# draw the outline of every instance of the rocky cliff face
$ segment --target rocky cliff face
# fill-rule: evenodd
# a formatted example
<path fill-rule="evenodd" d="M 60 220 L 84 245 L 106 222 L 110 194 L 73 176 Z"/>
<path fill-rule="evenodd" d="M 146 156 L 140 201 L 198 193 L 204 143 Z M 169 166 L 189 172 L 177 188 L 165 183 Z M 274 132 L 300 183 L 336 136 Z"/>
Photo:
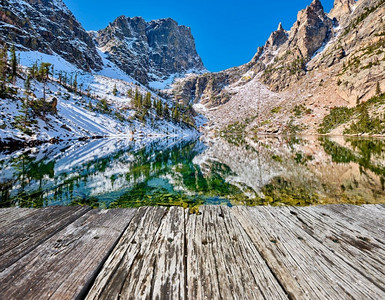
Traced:
<path fill-rule="evenodd" d="M 102 65 L 102 61 L 95 48 L 92 40 L 85 30 L 61 0 L 0 0 L 0 41 L 15 44 L 19 50 L 34 50 L 49 54 L 56 53 L 80 68 L 88 71 L 101 69 Z"/>
<path fill-rule="evenodd" d="M 250 81 L 258 73 L 265 70 L 268 63 L 274 58 L 274 54 L 281 46 L 287 42 L 288 38 L 288 32 L 284 30 L 280 22 L 277 30 L 272 33 L 264 46 L 258 48 L 257 52 L 250 62 L 246 64 L 216 73 L 207 73 L 203 75 L 191 75 L 178 81 L 174 85 L 173 94 L 177 101 L 187 104 L 200 102 L 209 107 L 213 107 L 224 104 L 228 101 L 234 93 L 227 90 L 226 87 L 234 84 L 243 85 Z"/>
<path fill-rule="evenodd" d="M 272 33 L 267 41 L 265 45 L 266 48 L 272 48 L 272 50 L 276 50 L 287 41 L 288 37 L 288 35 L 287 31 L 284 30 L 281 23 L 280 23 L 277 30 Z"/>
<path fill-rule="evenodd" d="M 289 34 L 286 42 L 282 44 L 272 63 L 267 67 L 262 76 L 262 82 L 271 86 L 273 90 L 278 91 L 283 89 L 297 80 L 306 73 L 306 64 L 311 60 L 313 55 L 334 36 L 333 22 L 326 14 L 320 1 L 318 0 L 313 0 L 313 2 L 305 9 L 298 13 L 297 20 L 292 27 Z"/>
<path fill-rule="evenodd" d="M 264 46 L 259 48 L 257 53 L 249 63 L 242 66 L 214 74 L 210 74 L 210 78 L 216 78 L 212 81 L 217 82 L 213 89 L 213 85 L 204 86 L 205 82 L 200 79 L 189 78 L 180 84 L 192 86 L 195 91 L 191 92 L 186 92 L 186 88 L 177 84 L 177 89 L 184 91 L 183 94 L 177 92 L 177 98 L 181 98 L 184 102 L 193 101 L 200 99 L 210 99 L 208 105 L 213 106 L 226 102 L 230 98 L 228 93 L 224 93 L 222 89 L 218 89 L 218 87 L 234 83 L 241 79 L 243 83 L 247 82 L 259 73 L 262 82 L 270 86 L 273 90 L 278 91 L 288 87 L 292 82 L 296 82 L 298 79 L 306 74 L 306 64 L 320 47 L 326 44 L 333 37 L 333 22 L 326 14 L 319 0 L 314 0 L 306 9 L 299 12 L 297 20 L 289 32 L 283 29 L 282 24 L 279 24 L 278 29 L 272 33 Z M 225 82 L 218 82 L 222 77 L 226 77 Z M 206 91 L 206 93 L 199 94 L 200 91 Z"/>
<path fill-rule="evenodd" d="M 176 74 L 182 75 L 191 72 L 201 72 L 205 70 L 202 62 L 195 48 L 195 43 L 189 27 L 177 25 L 177 22 L 171 19 L 163 19 L 147 22 L 142 17 L 136 17 L 132 18 L 121 16 L 114 21 L 106 28 L 101 30 L 94 34 L 94 38 L 98 46 L 103 52 L 107 53 L 109 58 L 126 72 L 140 82 L 144 84 L 155 81 L 163 81 Z"/>
<path fill-rule="evenodd" d="M 297 20 L 289 31 L 285 31 L 280 25 L 277 31 L 273 32 L 264 46 L 260 47 L 251 61 L 245 65 L 216 73 L 190 77 L 175 83 L 174 92 L 178 100 L 186 102 L 199 102 L 206 107 L 205 113 L 211 121 L 219 127 L 237 121 L 245 123 L 246 129 L 255 132 L 278 133 L 296 131 L 315 133 L 323 118 L 334 106 L 345 106 L 352 107 L 367 100 L 375 95 L 378 86 L 383 93 L 385 89 L 385 0 L 335 0 L 335 5 L 329 14 L 325 12 L 319 0 L 313 0 L 309 6 L 298 13 Z"/>
<path fill-rule="evenodd" d="M 128 18 L 123 16 L 118 18 L 106 28 L 97 32 L 87 33 L 71 12 L 61 0 L 0 0 L 0 42 L 16 45 L 19 50 L 29 50 L 38 51 L 49 54 L 57 54 L 85 71 L 99 71 L 103 66 L 102 59 L 98 53 L 95 44 L 108 54 L 108 58 L 121 68 L 125 72 L 145 85 L 151 82 L 164 81 L 173 77 L 183 76 L 187 73 L 202 73 L 206 71 L 201 59 L 196 51 L 195 44 L 190 28 L 178 25 L 173 19 L 164 19 L 148 22 L 140 17 Z"/>
<path fill-rule="evenodd" d="M 348 19 L 353 10 L 354 5 L 355 7 L 356 1 L 354 0 L 335 0 L 334 5 L 332 9 L 328 15 L 331 19 L 335 19 L 337 20 L 339 24 L 344 25 Z"/>

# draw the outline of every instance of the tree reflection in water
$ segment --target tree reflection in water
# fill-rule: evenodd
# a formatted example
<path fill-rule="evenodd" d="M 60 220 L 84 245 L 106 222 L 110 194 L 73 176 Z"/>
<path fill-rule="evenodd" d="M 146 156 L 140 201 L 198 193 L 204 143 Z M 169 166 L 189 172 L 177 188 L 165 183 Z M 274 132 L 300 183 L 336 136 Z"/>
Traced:
<path fill-rule="evenodd" d="M 52 205 L 86 205 L 103 208 L 122 207 L 135 207 L 153 205 L 176 205 L 190 208 L 193 212 L 201 204 L 244 205 L 308 205 L 330 203 L 385 203 L 385 141 L 381 139 L 341 137 L 260 137 L 242 144 L 232 144 L 220 139 L 207 141 L 169 139 L 138 141 L 109 139 L 47 145 L 36 148 L 0 154 L 0 187 L 1 191 L 0 206 L 41 207 Z"/>

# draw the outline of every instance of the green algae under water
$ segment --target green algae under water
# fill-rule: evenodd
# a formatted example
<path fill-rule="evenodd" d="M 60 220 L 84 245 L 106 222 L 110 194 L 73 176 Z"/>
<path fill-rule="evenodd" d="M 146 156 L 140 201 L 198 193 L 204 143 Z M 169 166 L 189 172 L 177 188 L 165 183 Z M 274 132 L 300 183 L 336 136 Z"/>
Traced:
<path fill-rule="evenodd" d="M 182 206 L 196 213 L 200 205 L 286 205 L 300 206 L 333 203 L 385 203 L 385 141 L 381 139 L 367 138 L 337 137 L 259 137 L 252 145 L 227 142 L 221 139 L 205 141 L 168 139 L 143 141 L 130 141 L 122 139 L 110 139 L 65 143 L 15 151 L 0 152 L 0 207 L 18 206 L 23 207 L 43 207 L 53 205 L 87 205 L 92 207 L 105 208 L 152 206 Z"/>

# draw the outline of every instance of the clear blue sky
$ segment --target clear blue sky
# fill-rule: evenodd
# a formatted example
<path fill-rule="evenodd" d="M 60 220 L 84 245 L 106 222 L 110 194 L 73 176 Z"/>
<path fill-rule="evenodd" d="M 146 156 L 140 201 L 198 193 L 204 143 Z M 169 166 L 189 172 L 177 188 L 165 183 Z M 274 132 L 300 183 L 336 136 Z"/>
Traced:
<path fill-rule="evenodd" d="M 113 1 L 101 0 L 64 0 L 77 18 L 87 30 L 97 30 L 105 27 L 118 16 L 125 15 L 130 17 L 141 16 L 148 21 L 161 18 L 171 17 L 181 24 L 191 27 L 196 42 L 197 50 L 208 70 L 217 71 L 246 63 L 252 58 L 258 47 L 264 44 L 272 31 L 276 30 L 279 22 L 283 23 L 284 28 L 288 30 L 296 20 L 297 12 L 310 4 L 312 0 L 243 0 L 239 1 L 231 0 L 192 0 L 188 1 L 178 0 L 117 0 Z M 328 13 L 332 7 L 334 0 L 320 0 Z"/>

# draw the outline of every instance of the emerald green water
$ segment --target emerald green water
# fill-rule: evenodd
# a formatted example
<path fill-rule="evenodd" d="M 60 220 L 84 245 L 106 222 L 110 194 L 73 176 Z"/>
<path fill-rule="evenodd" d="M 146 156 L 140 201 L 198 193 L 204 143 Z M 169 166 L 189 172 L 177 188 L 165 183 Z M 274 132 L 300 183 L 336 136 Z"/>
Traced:
<path fill-rule="evenodd" d="M 309 205 L 331 203 L 385 203 L 385 141 L 381 139 L 338 137 L 260 137 L 248 143 L 229 143 L 223 140 L 182 140 L 170 139 L 143 141 L 131 141 L 120 139 L 111 139 L 71 142 L 15 151 L 0 151 L 0 207 L 18 206 L 23 207 L 43 207 L 53 205 L 86 205 L 103 208 L 132 207 L 159 205 L 175 205 L 197 210 L 202 204 L 243 205 Z"/>

